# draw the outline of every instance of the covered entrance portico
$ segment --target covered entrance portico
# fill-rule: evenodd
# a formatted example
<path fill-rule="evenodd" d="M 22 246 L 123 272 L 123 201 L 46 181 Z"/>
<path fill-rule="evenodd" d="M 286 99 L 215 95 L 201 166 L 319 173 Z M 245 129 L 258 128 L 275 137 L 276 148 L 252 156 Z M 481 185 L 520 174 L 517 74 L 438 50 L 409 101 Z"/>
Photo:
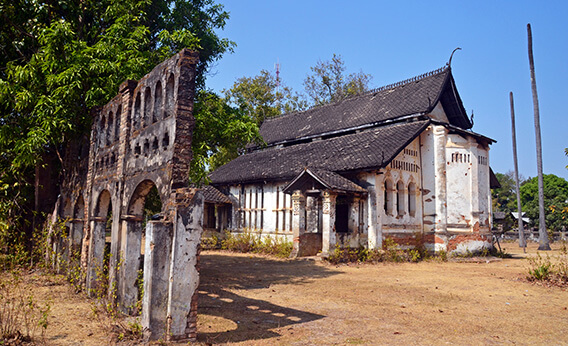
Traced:
<path fill-rule="evenodd" d="M 321 256 L 327 256 L 337 245 L 343 246 L 344 235 L 352 231 L 359 231 L 362 220 L 360 209 L 360 201 L 365 198 L 367 192 L 364 188 L 336 173 L 321 169 L 307 168 L 301 173 L 284 188 L 284 192 L 292 195 L 293 207 L 292 225 L 293 237 L 293 249 L 290 257 L 314 256 L 321 252 Z"/>

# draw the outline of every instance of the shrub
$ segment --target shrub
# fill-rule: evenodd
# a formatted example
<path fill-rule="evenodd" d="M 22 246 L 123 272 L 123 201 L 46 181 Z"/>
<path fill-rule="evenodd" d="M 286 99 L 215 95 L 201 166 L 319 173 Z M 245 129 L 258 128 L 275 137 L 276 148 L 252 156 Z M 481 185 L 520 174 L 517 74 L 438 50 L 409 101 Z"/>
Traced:
<path fill-rule="evenodd" d="M 537 256 L 528 258 L 531 266 L 529 269 L 529 280 L 537 280 L 541 281 L 549 279 L 552 271 L 553 265 L 549 256 L 548 255 L 544 258 L 537 252 Z"/>
<path fill-rule="evenodd" d="M 292 243 L 284 239 L 270 236 L 265 236 L 263 239 L 260 234 L 254 234 L 250 231 L 246 231 L 233 236 L 230 232 L 226 232 L 225 238 L 221 243 L 221 249 L 237 252 L 246 253 L 250 252 L 271 255 L 283 258 L 289 257 L 292 250 Z"/>

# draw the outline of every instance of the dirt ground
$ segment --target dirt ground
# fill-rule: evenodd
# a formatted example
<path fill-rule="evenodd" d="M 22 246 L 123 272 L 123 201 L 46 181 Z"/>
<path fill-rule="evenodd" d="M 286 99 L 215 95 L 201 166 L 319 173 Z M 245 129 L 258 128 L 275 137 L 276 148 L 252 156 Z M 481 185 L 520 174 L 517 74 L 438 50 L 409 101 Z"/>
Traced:
<path fill-rule="evenodd" d="M 200 343 L 257 345 L 419 344 L 568 344 L 568 290 L 536 285 L 525 281 L 528 263 L 524 257 L 536 254 L 537 244 L 531 244 L 526 255 L 514 244 L 504 244 L 507 253 L 513 254 L 514 258 L 460 262 L 427 261 L 419 263 L 344 265 L 335 266 L 314 259 L 282 260 L 263 256 L 212 251 L 202 252 L 198 332 Z M 24 279 L 36 300 L 50 301 L 52 311 L 44 341 L 51 345 L 106 345 L 111 343 L 108 327 L 110 323 L 94 316 L 91 303 L 81 295 L 77 295 L 58 277 L 47 277 L 30 274 Z M 557 250 L 560 244 L 552 244 Z"/>

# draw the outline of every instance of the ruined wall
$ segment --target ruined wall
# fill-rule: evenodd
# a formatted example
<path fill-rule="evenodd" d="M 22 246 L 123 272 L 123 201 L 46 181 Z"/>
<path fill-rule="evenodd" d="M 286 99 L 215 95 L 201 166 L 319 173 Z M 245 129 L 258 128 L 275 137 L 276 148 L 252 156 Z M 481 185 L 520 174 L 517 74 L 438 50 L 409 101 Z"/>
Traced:
<path fill-rule="evenodd" d="M 196 334 L 197 282 L 197 252 L 201 230 L 202 201 L 201 192 L 188 186 L 188 176 L 191 159 L 191 142 L 194 119 L 192 114 L 195 88 L 195 67 L 198 61 L 197 53 L 186 49 L 158 65 L 139 81 L 126 81 L 120 86 L 118 95 L 93 115 L 93 122 L 89 143 L 76 151 L 83 153 L 88 150 L 88 159 L 80 154 L 80 163 L 75 170 L 66 171 L 61 197 L 70 204 L 63 207 L 63 216 L 71 215 L 72 234 L 83 234 L 81 255 L 83 266 L 86 270 L 86 284 L 88 292 L 93 293 L 100 285 L 100 268 L 108 260 L 110 287 L 116 287 L 116 292 L 109 292 L 109 296 L 116 296 L 118 304 L 124 312 L 133 313 L 136 302 L 141 299 L 136 284 L 138 269 L 144 270 L 143 323 L 149 338 L 195 339 Z M 147 227 L 143 230 L 145 200 L 153 187 L 157 189 L 162 205 L 161 213 L 147 222 Z M 77 246 L 78 236 L 73 235 L 73 245 Z M 140 265 L 143 255 L 145 264 Z M 78 155 L 70 152 L 68 156 Z"/>

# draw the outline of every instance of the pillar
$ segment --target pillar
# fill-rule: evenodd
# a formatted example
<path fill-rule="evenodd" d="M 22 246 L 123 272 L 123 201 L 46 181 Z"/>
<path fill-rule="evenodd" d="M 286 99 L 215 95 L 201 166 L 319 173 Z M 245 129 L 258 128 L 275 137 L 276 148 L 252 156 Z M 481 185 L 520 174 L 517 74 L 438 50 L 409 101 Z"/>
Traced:
<path fill-rule="evenodd" d="M 171 258 L 172 252 L 172 246 L 173 228 L 171 223 L 166 223 L 158 221 L 148 221 L 146 228 L 146 236 L 144 262 L 144 283 L 143 281 L 144 294 L 142 302 L 142 326 L 148 332 L 147 339 L 154 340 L 167 337 L 166 327 Z"/>
<path fill-rule="evenodd" d="M 91 221 L 91 241 L 89 249 L 88 267 L 87 274 L 87 291 L 89 296 L 92 296 L 93 290 L 97 289 L 97 285 L 98 273 L 101 273 L 104 263 L 105 234 L 106 228 L 106 217 L 94 217 Z"/>
<path fill-rule="evenodd" d="M 367 187 L 368 194 L 367 213 L 368 237 L 368 249 L 378 249 L 382 248 L 382 226 L 379 221 L 378 217 L 377 206 L 377 199 L 376 190 L 374 186 Z"/>
<path fill-rule="evenodd" d="M 305 233 L 305 209 L 306 207 L 304 195 L 298 190 L 293 193 L 292 197 L 293 205 L 292 227 L 293 237 L 293 249 L 290 257 L 297 257 L 301 256 L 302 248 L 301 240 L 301 236 Z"/>
<path fill-rule="evenodd" d="M 167 310 L 168 332 L 168 340 L 186 340 L 195 341 L 197 336 L 197 304 L 199 279 L 198 264 L 199 248 L 202 231 L 201 216 L 203 212 L 203 200 L 201 191 L 195 190 L 195 194 L 189 205 L 177 208 L 175 217 L 170 275 L 169 297 Z"/>
<path fill-rule="evenodd" d="M 322 195 L 322 212 L 323 216 L 322 225 L 322 256 L 328 256 L 331 251 L 333 251 L 336 243 L 335 222 L 336 194 L 331 194 L 326 190 Z"/>
<path fill-rule="evenodd" d="M 142 218 L 136 216 L 124 215 L 121 227 L 121 241 L 119 253 L 118 285 L 119 301 L 122 312 L 129 314 L 133 313 L 138 299 L 138 288 L 137 286 L 138 272 L 140 268 L 142 232 L 145 232 L 142 228 Z"/>
<path fill-rule="evenodd" d="M 447 237 L 447 196 L 446 173 L 446 156 L 447 130 L 444 126 L 435 126 L 433 130 L 434 140 L 434 167 L 435 191 L 435 225 L 434 229 L 436 238 L 443 240 L 445 243 L 440 243 L 436 240 L 435 251 L 446 250 L 448 240 Z"/>

